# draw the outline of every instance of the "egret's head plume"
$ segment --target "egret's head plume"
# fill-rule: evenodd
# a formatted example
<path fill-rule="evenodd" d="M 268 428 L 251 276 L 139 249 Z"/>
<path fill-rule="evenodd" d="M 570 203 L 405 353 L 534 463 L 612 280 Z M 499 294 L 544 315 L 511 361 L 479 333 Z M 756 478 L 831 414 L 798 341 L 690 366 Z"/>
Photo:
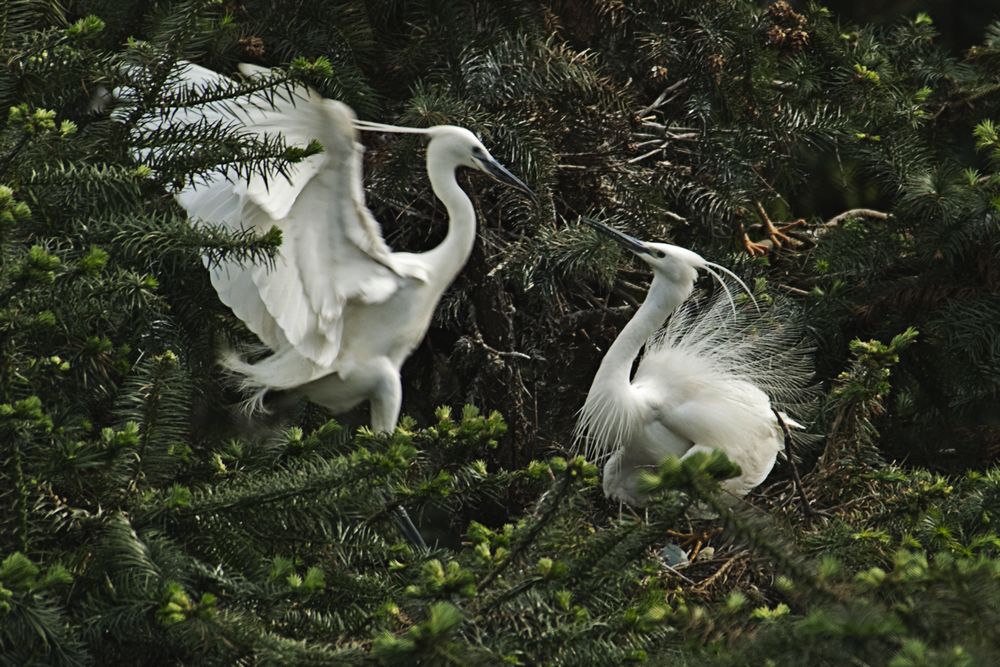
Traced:
<path fill-rule="evenodd" d="M 468 129 L 452 125 L 439 125 L 428 128 L 418 128 L 388 125 L 356 120 L 353 125 L 360 131 L 377 131 L 382 132 L 424 134 L 430 138 L 428 149 L 428 162 L 436 161 L 451 168 L 463 166 L 485 172 L 499 182 L 512 187 L 527 195 L 533 202 L 537 203 L 537 198 L 530 188 L 493 157 L 475 134 Z"/>
<path fill-rule="evenodd" d="M 398 126 L 355 119 L 353 122 L 354 127 L 360 131 L 368 131 L 389 133 L 430 134 L 434 128 L 425 128 Z"/>

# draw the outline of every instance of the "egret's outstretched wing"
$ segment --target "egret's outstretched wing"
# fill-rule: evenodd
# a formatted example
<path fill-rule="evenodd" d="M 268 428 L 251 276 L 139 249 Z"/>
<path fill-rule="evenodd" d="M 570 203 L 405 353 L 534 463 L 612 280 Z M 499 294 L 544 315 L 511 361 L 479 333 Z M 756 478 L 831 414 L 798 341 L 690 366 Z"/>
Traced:
<path fill-rule="evenodd" d="M 209 269 L 211 280 L 222 302 L 231 308 L 236 316 L 268 347 L 275 350 L 290 344 L 279 324 L 268 310 L 254 281 L 254 274 L 259 267 L 224 260 L 212 266 L 206 256 L 205 263 Z M 178 201 L 191 215 L 195 225 L 208 224 L 220 225 L 235 230 L 247 229 L 265 231 L 274 221 L 245 197 L 234 196 L 232 183 L 219 174 L 200 186 L 186 188 L 175 195 Z"/>
<path fill-rule="evenodd" d="M 176 198 L 196 224 L 217 224 L 236 230 L 267 231 L 272 225 L 280 228 L 284 238 L 274 266 L 245 266 L 226 261 L 212 269 L 212 281 L 221 298 L 272 350 L 291 345 L 305 358 L 323 367 L 332 367 L 340 355 L 345 307 L 349 302 L 378 303 L 390 297 L 408 276 L 423 279 L 416 267 L 396 263 L 364 201 L 361 169 L 362 147 L 356 140 L 353 112 L 345 105 L 323 98 L 306 86 L 292 86 L 267 95 L 258 91 L 220 102 L 186 106 L 162 118 L 165 123 L 222 122 L 237 132 L 262 138 L 280 135 L 288 145 L 303 146 L 318 139 L 324 150 L 287 167 L 287 174 L 254 175 L 243 180 L 234 173 L 219 173 L 182 189 Z M 228 81 L 224 76 L 189 63 L 179 65 L 175 86 L 202 89 L 225 86 Z M 239 69 L 250 78 L 267 74 L 266 69 L 242 64 Z"/>

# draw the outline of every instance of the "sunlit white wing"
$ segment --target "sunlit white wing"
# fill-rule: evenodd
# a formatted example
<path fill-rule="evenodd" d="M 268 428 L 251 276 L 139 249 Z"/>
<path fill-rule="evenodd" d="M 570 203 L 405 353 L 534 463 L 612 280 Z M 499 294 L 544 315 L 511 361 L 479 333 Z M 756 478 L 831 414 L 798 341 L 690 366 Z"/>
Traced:
<path fill-rule="evenodd" d="M 290 344 L 278 323 L 268 310 L 253 279 L 257 267 L 224 260 L 213 265 L 205 257 L 205 264 L 209 268 L 211 280 L 222 302 L 232 309 L 234 313 L 265 345 L 274 350 Z M 178 201 L 187 212 L 198 211 L 197 215 L 192 214 L 194 225 L 209 224 L 220 225 L 233 230 L 248 229 L 258 231 L 266 230 L 273 222 L 262 210 L 244 197 L 233 196 L 233 184 L 220 175 L 195 188 L 187 187 L 176 195 Z"/>
<path fill-rule="evenodd" d="M 770 400 L 761 390 L 744 380 L 721 375 L 700 363 L 702 359 L 686 359 L 684 350 L 672 355 L 659 355 L 641 371 L 637 372 L 636 381 L 640 386 L 649 382 L 652 377 L 671 377 L 669 391 L 665 393 L 667 400 L 657 401 L 652 410 L 652 417 L 661 430 L 689 443 L 685 456 L 698 452 L 723 451 L 731 461 L 740 466 L 740 474 L 722 483 L 722 487 L 736 496 L 742 496 L 761 483 L 770 472 L 784 443 L 783 438 L 770 407 Z"/>
<path fill-rule="evenodd" d="M 263 232 L 275 225 L 282 231 L 283 241 L 274 266 L 241 266 L 234 262 L 224 262 L 212 270 L 212 281 L 221 299 L 273 350 L 289 344 L 306 359 L 323 367 L 331 367 L 340 355 L 345 307 L 349 302 L 378 303 L 392 296 L 406 277 L 426 278 L 419 267 L 395 261 L 364 201 L 361 168 L 362 149 L 352 125 L 355 116 L 346 105 L 323 98 L 303 85 L 277 91 L 270 100 L 262 92 L 250 93 L 234 100 L 184 108 L 162 119 L 167 123 L 223 122 L 241 133 L 263 137 L 281 135 L 288 145 L 303 146 L 318 139 L 324 151 L 288 166 L 287 178 L 279 174 L 241 179 L 234 173 L 220 173 L 182 189 L 176 198 L 196 224 L 216 224 L 233 229 Z M 204 68 L 184 62 L 175 85 L 201 88 L 226 84 L 227 78 Z M 262 68 L 242 64 L 241 71 L 252 78 L 268 73 Z"/>
<path fill-rule="evenodd" d="M 746 443 L 769 432 L 767 425 L 773 422 L 769 399 L 760 389 L 741 379 L 721 374 L 713 368 L 710 360 L 690 355 L 683 350 L 664 350 L 660 354 L 644 357 L 632 383 L 636 390 L 648 394 L 651 399 L 652 416 L 666 428 L 693 444 L 701 444 L 725 449 L 730 443 Z"/>

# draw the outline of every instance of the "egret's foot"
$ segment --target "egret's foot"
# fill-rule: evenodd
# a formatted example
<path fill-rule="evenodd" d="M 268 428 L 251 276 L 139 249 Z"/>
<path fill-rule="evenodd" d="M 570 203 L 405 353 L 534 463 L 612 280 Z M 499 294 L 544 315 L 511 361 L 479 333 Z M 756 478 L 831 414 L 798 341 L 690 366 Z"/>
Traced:
<path fill-rule="evenodd" d="M 790 247 L 801 245 L 801 241 L 785 233 L 786 231 L 805 225 L 805 219 L 799 219 L 782 225 L 778 227 L 769 219 L 765 218 L 764 225 L 770 239 L 776 248 L 784 247 L 786 243 Z"/>
<path fill-rule="evenodd" d="M 722 528 L 714 528 L 706 531 L 694 531 L 686 533 L 670 530 L 666 531 L 668 535 L 676 539 L 680 548 L 687 550 L 689 560 L 694 561 L 712 536 L 716 535 L 722 532 Z"/>
<path fill-rule="evenodd" d="M 770 250 L 770 246 L 752 241 L 747 233 L 743 231 L 742 238 L 742 242 L 745 249 L 751 257 L 763 256 L 767 255 Z"/>
<path fill-rule="evenodd" d="M 777 226 L 770 218 L 766 210 L 760 202 L 755 202 L 755 208 L 770 241 L 772 246 L 751 242 L 744 228 L 744 246 L 752 256 L 765 255 L 772 249 L 779 249 L 787 246 L 792 248 L 803 243 L 785 232 L 806 224 L 804 219 L 800 219 Z"/>

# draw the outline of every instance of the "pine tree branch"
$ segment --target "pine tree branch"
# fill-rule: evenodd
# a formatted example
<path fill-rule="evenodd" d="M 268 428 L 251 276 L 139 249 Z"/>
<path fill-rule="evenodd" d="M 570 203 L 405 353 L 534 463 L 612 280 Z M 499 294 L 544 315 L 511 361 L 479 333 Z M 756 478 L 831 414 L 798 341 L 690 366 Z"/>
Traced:
<path fill-rule="evenodd" d="M 892 215 L 877 210 L 865 208 L 855 208 L 843 212 L 829 219 L 820 226 L 823 228 L 831 228 L 836 226 L 847 220 L 858 217 L 866 217 L 881 220 L 886 220 Z"/>
<path fill-rule="evenodd" d="M 5 174 L 8 166 L 17 156 L 24 147 L 28 143 L 29 135 L 25 132 L 12 148 L 9 153 L 0 160 L 0 174 Z"/>
<path fill-rule="evenodd" d="M 512 549 L 507 557 L 478 584 L 479 589 L 484 588 L 502 574 L 534 541 L 555 515 L 561 502 L 570 489 L 570 479 L 569 475 L 564 475 L 549 506 L 543 515 L 531 528 L 528 534 Z"/>

